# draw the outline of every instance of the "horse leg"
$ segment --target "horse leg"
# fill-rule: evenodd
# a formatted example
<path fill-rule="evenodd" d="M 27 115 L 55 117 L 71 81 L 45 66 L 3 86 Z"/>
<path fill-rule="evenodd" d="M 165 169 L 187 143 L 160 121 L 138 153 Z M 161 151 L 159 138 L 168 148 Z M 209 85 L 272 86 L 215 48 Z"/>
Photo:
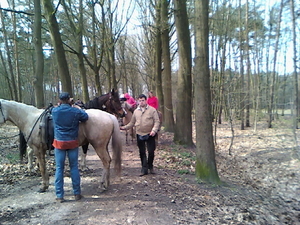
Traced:
<path fill-rule="evenodd" d="M 134 128 L 132 128 L 130 129 L 131 135 L 131 140 L 132 144 L 134 140 L 134 134 L 135 136 L 134 132 Z"/>
<path fill-rule="evenodd" d="M 28 170 L 31 174 L 33 171 L 33 153 L 34 153 L 32 148 L 28 147 L 27 148 L 27 153 L 28 163 L 27 168 L 28 166 Z"/>
<path fill-rule="evenodd" d="M 40 192 L 44 192 L 48 189 L 49 185 L 49 176 L 48 172 L 46 168 L 46 162 L 45 157 L 46 153 L 46 149 L 43 149 L 42 146 L 38 146 L 40 147 L 39 149 L 35 147 L 34 147 L 33 151 L 34 149 L 35 154 L 37 157 L 42 178 L 42 185 L 39 191 Z"/>
<path fill-rule="evenodd" d="M 126 143 L 126 145 L 129 145 L 128 140 L 128 131 L 126 129 L 125 133 Z"/>
<path fill-rule="evenodd" d="M 107 147 L 101 147 L 101 146 L 96 148 L 94 147 L 97 154 L 101 160 L 103 165 L 103 172 L 99 188 L 102 190 L 107 190 L 110 183 L 110 168 L 111 158 L 108 151 Z"/>
<path fill-rule="evenodd" d="M 83 154 L 81 156 L 81 160 L 80 164 L 81 170 L 83 170 L 88 167 L 86 165 L 86 161 L 88 146 L 90 144 L 87 144 L 82 146 Z"/>
<path fill-rule="evenodd" d="M 27 143 L 25 139 L 24 135 L 20 130 L 19 133 L 19 150 L 20 162 L 23 163 L 23 157 L 26 153 L 27 145 Z"/>

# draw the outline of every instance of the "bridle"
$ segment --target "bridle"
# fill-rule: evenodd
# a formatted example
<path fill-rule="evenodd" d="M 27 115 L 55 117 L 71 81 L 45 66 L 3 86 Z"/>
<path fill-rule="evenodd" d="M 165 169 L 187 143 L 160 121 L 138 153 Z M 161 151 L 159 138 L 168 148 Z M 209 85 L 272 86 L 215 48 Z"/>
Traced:
<path fill-rule="evenodd" d="M 4 123 L 6 122 L 6 119 L 3 112 L 1 100 L 0 102 L 0 109 L 2 117 L 3 117 Z"/>
<path fill-rule="evenodd" d="M 109 109 L 110 113 L 118 115 L 119 114 L 120 114 L 113 103 L 116 101 L 112 98 L 111 94 L 109 94 L 109 96 L 108 100 L 106 100 L 104 104 L 106 107 L 106 109 Z M 109 102 L 109 107 L 108 105 Z M 124 110 L 123 111 L 124 113 Z"/>

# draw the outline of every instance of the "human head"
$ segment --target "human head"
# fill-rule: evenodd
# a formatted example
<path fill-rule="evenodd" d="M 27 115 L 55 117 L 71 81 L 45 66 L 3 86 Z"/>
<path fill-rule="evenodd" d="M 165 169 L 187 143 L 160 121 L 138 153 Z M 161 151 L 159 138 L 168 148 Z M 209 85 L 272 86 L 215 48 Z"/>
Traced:
<path fill-rule="evenodd" d="M 151 89 L 148 93 L 148 95 L 149 97 L 153 97 L 154 95 L 152 90 Z"/>
<path fill-rule="evenodd" d="M 140 94 L 138 98 L 139 103 L 140 107 L 145 107 L 147 104 L 147 100 L 146 102 L 147 98 L 144 94 Z"/>
<path fill-rule="evenodd" d="M 129 99 L 130 97 L 131 96 L 127 93 L 125 93 L 124 96 L 126 99 Z"/>
<path fill-rule="evenodd" d="M 63 93 L 60 93 L 59 98 L 62 103 L 68 103 L 70 99 L 70 97 L 69 93 L 65 92 L 61 92 Z"/>

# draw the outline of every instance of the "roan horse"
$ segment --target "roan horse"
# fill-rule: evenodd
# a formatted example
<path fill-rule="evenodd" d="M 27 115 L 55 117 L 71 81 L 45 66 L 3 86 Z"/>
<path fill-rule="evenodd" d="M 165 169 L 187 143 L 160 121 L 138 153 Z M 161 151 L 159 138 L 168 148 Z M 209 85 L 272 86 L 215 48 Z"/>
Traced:
<path fill-rule="evenodd" d="M 77 107 L 87 109 L 98 109 L 104 111 L 105 111 L 118 117 L 124 117 L 126 112 L 122 107 L 119 97 L 118 92 L 115 92 L 113 88 L 112 91 L 106 94 L 104 94 L 91 100 L 84 104 L 81 100 L 78 99 L 77 101 L 73 102 Z M 29 148 L 27 149 L 27 144 L 25 139 L 24 138 L 22 133 L 20 133 L 20 154 L 21 162 L 27 150 L 28 161 L 28 170 L 31 171 L 33 167 L 33 153 L 32 149 Z M 82 154 L 81 159 L 80 163 L 81 169 L 86 168 L 86 159 L 89 143 L 82 145 L 83 155 Z"/>
<path fill-rule="evenodd" d="M 97 154 L 102 161 L 103 165 L 103 172 L 100 184 L 100 188 L 105 190 L 109 187 L 110 171 L 110 164 L 112 160 L 108 151 L 108 144 L 111 138 L 112 145 L 114 168 L 119 176 L 121 172 L 121 167 L 122 141 L 118 122 L 115 116 L 100 110 L 90 109 L 85 111 L 88 113 L 89 117 L 88 121 L 80 124 L 79 129 L 79 142 L 81 146 L 89 142 L 93 146 Z M 0 99 L 0 124 L 10 121 L 18 127 L 23 133 L 28 144 L 33 150 L 38 160 L 40 170 L 42 178 L 42 184 L 40 192 L 43 192 L 47 190 L 49 186 L 49 175 L 46 168 L 45 154 L 48 148 L 46 144 L 42 142 L 41 131 L 39 128 L 40 118 L 44 110 L 42 109 L 37 109 L 36 107 L 17 102 Z"/>
<path fill-rule="evenodd" d="M 104 111 L 105 111 L 116 116 L 117 117 L 124 117 L 126 113 L 122 107 L 119 97 L 118 92 L 115 92 L 113 88 L 112 91 L 108 93 L 95 98 L 86 103 L 81 103 L 83 104 L 79 106 L 86 109 L 98 109 Z M 82 145 L 83 154 L 81 158 L 81 162 L 80 165 L 82 169 L 86 167 L 86 159 L 88 147 L 88 143 L 84 145 Z"/>
<path fill-rule="evenodd" d="M 113 88 L 112 91 L 108 93 L 95 98 L 84 104 L 81 100 L 77 99 L 74 103 L 74 99 L 73 102 L 77 107 L 87 109 L 99 109 L 107 112 L 113 114 L 118 117 L 122 117 L 125 116 L 125 112 L 122 107 L 121 104 L 119 97 L 118 92 L 115 92 Z M 21 161 L 23 161 L 23 157 L 26 153 L 26 149 L 27 150 L 28 160 L 28 167 L 30 171 L 33 167 L 32 162 L 33 158 L 31 149 L 27 149 L 27 144 L 25 139 L 24 138 L 22 133 L 20 133 L 20 157 Z M 88 148 L 88 144 L 82 146 L 83 152 L 84 154 L 82 162 L 85 167 L 85 161 Z"/>

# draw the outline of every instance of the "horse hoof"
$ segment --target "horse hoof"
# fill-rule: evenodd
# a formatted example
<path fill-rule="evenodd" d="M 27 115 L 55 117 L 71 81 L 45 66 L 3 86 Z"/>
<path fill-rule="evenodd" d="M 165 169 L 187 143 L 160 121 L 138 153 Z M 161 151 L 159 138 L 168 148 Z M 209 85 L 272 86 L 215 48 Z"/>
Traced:
<path fill-rule="evenodd" d="M 100 191 L 103 192 L 109 189 L 102 183 L 101 183 L 99 187 Z"/>
<path fill-rule="evenodd" d="M 46 192 L 47 189 L 45 188 L 40 188 L 38 191 L 38 193 L 42 193 Z"/>

